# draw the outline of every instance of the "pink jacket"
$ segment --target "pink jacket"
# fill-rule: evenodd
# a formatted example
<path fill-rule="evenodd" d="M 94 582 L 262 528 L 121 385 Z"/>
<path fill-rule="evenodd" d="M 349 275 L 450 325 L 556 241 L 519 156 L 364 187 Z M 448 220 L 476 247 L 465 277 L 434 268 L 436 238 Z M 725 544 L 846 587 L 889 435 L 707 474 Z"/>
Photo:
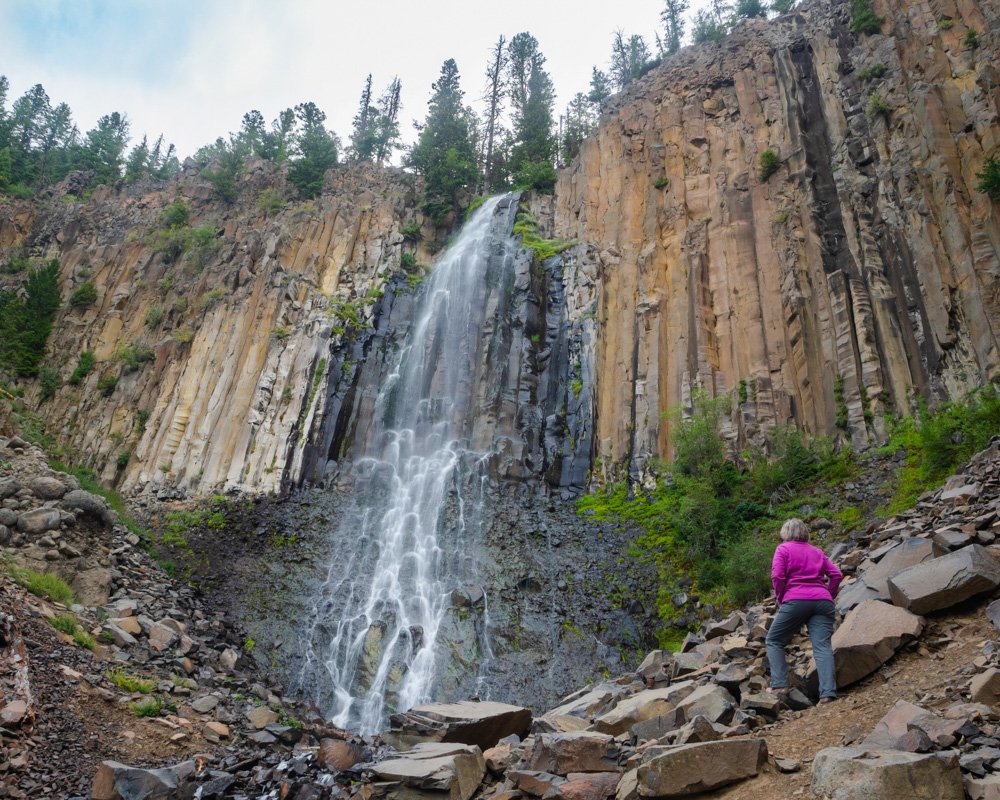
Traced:
<path fill-rule="evenodd" d="M 790 541 L 780 544 L 775 552 L 772 567 L 772 581 L 779 604 L 791 600 L 803 599 L 808 600 L 832 600 L 836 595 L 843 576 L 839 569 L 832 563 L 820 549 L 805 542 Z"/>

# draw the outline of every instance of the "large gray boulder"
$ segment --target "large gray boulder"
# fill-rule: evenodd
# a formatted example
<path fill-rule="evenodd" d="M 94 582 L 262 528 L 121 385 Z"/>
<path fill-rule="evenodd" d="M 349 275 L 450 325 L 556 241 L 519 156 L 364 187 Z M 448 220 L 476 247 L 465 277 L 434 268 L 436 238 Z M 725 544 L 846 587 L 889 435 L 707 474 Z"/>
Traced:
<path fill-rule="evenodd" d="M 597 685 L 570 695 L 563 699 L 560 705 L 548 711 L 541 717 L 534 719 L 533 728 L 534 733 L 579 730 L 587 727 L 594 716 L 606 710 L 618 700 L 625 692 L 624 686 L 609 682 Z"/>
<path fill-rule="evenodd" d="M 91 800 L 172 800 L 181 797 L 189 778 L 193 778 L 197 770 L 194 761 L 186 761 L 169 768 L 155 769 L 150 770 L 131 767 L 114 761 L 105 761 L 100 766 L 95 776 L 91 791 Z"/>
<path fill-rule="evenodd" d="M 727 723 L 731 720 L 738 705 L 737 701 L 728 690 L 721 686 L 712 684 L 706 684 L 699 687 L 680 702 L 677 707 L 683 711 L 687 719 L 692 719 L 700 715 L 712 722 L 721 723 Z"/>
<path fill-rule="evenodd" d="M 669 747 L 652 747 L 643 753 L 643 762 L 638 768 L 636 778 L 638 796 L 643 797 L 664 798 L 681 797 L 708 791 L 757 775 L 767 760 L 768 752 L 764 739 L 730 739 Z"/>
<path fill-rule="evenodd" d="M 83 490 L 73 490 L 63 496 L 61 503 L 65 509 L 75 509 L 90 515 L 98 519 L 107 527 L 115 526 L 119 521 L 117 512 L 110 508 L 104 499 Z"/>
<path fill-rule="evenodd" d="M 466 701 L 451 704 L 431 703 L 413 707 L 409 711 L 391 716 L 391 729 L 382 734 L 382 739 L 400 750 L 406 750 L 421 742 L 459 743 L 478 746 L 482 751 L 495 746 L 499 740 L 510 735 L 525 737 L 531 724 L 532 716 L 528 709 L 496 702 L 472 702 Z"/>
<path fill-rule="evenodd" d="M 612 709 L 594 720 L 594 730 L 616 736 L 627 731 L 635 724 L 663 715 L 672 710 L 686 697 L 696 689 L 694 681 L 682 681 L 660 689 L 640 691 L 636 694 L 622 700 Z"/>
<path fill-rule="evenodd" d="M 890 659 L 901 646 L 919 636 L 925 623 L 922 618 L 903 609 L 877 600 L 868 600 L 851 611 L 832 637 L 837 683 L 838 687 L 847 686 L 869 675 Z M 815 679 L 815 664 L 810 667 L 810 681 Z"/>
<path fill-rule="evenodd" d="M 861 742 L 862 746 L 878 749 L 894 749 L 896 742 L 908 732 L 910 723 L 923 714 L 928 713 L 926 709 L 903 700 L 898 700 L 876 725 L 872 733 Z"/>
<path fill-rule="evenodd" d="M 844 615 L 852 608 L 868 599 L 890 600 L 888 579 L 907 568 L 944 555 L 948 552 L 937 543 L 920 537 L 912 537 L 893 547 L 877 563 L 863 572 L 855 582 L 839 593 L 836 602 L 837 610 Z"/>
<path fill-rule="evenodd" d="M 448 800 L 468 800 L 478 788 L 486 773 L 486 763 L 479 747 L 461 744 L 422 743 L 416 745 L 402 757 L 379 762 L 370 768 L 371 776 L 378 782 L 372 784 L 373 794 L 380 797 L 405 799 L 414 797 L 413 789 L 419 792 L 431 792 Z"/>
<path fill-rule="evenodd" d="M 949 607 L 982 593 L 992 591 L 1000 585 L 1000 562 L 981 545 L 976 544 L 908 568 L 889 578 L 888 585 L 893 603 L 916 614 L 924 614 Z"/>
<path fill-rule="evenodd" d="M 52 477 L 38 476 L 29 481 L 28 485 L 31 491 L 38 497 L 43 500 L 53 500 L 61 498 L 66 494 L 67 488 L 61 481 Z"/>
<path fill-rule="evenodd" d="M 617 772 L 619 749 L 613 737 L 609 735 L 590 731 L 575 731 L 563 733 L 548 733 L 536 735 L 534 744 L 527 756 L 528 770 L 544 772 L 565 776 L 572 772 Z"/>
<path fill-rule="evenodd" d="M 60 529 L 62 516 L 58 509 L 50 508 L 39 508 L 24 513 L 19 516 L 17 522 L 18 529 L 24 533 L 34 536 L 39 535 L 48 531 Z"/>
<path fill-rule="evenodd" d="M 949 753 L 920 754 L 890 750 L 877 750 L 856 747 L 852 748 L 827 748 L 816 755 L 812 768 L 811 787 L 814 800 L 859 800 L 863 798 L 905 798 L 909 800 L 965 800 L 965 791 L 957 756 Z"/>

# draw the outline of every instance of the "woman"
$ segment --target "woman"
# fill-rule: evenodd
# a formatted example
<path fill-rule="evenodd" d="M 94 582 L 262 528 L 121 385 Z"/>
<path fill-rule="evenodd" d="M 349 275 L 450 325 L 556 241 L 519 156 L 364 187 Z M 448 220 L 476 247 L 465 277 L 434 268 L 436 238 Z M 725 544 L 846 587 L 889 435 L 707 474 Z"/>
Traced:
<path fill-rule="evenodd" d="M 824 704 L 836 699 L 835 667 L 831 643 L 835 622 L 835 608 L 833 600 L 844 576 L 819 548 L 808 544 L 809 528 L 801 519 L 789 519 L 783 524 L 780 534 L 782 542 L 775 551 L 772 567 L 772 580 L 779 608 L 767 635 L 766 644 L 771 673 L 770 693 L 781 695 L 788 694 L 787 671 L 784 648 L 803 624 L 807 624 L 819 680 L 820 703 Z"/>

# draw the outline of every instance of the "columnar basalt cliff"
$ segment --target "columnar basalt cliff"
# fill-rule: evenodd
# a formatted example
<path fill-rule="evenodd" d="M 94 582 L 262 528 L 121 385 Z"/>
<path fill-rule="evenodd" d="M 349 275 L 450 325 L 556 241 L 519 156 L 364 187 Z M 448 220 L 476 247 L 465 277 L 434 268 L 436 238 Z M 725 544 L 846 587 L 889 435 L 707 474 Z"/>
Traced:
<path fill-rule="evenodd" d="M 812 434 L 840 436 L 860 449 L 885 438 L 885 415 L 910 413 L 919 395 L 934 405 L 998 378 L 997 340 L 1000 213 L 976 186 L 976 174 L 999 147 L 998 3 L 875 1 L 885 34 L 855 35 L 849 29 L 849 4 L 812 2 L 779 19 L 745 21 L 722 43 L 688 47 L 615 98 L 578 158 L 560 173 L 554 197 L 527 199 L 544 235 L 576 244 L 556 258 L 524 260 L 500 305 L 490 352 L 496 368 L 481 375 L 473 389 L 519 437 L 502 451 L 496 474 L 573 497 L 604 476 L 642 478 L 648 458 L 670 456 L 666 409 L 688 402 L 695 388 L 734 399 L 728 431 L 736 449 L 776 425 L 796 425 Z M 65 297 L 90 280 L 99 294 L 93 306 L 63 307 L 52 343 L 55 365 L 67 380 L 82 350 L 94 350 L 97 368 L 77 386 L 64 386 L 43 408 L 63 448 L 82 455 L 129 493 L 151 491 L 165 497 L 233 490 L 280 493 L 303 483 L 329 483 L 343 464 L 363 454 L 375 390 L 409 326 L 421 273 L 402 269 L 404 251 L 429 264 L 446 232 L 424 223 L 425 243 L 407 242 L 400 229 L 417 219 L 418 184 L 399 170 L 336 168 L 319 199 L 266 212 L 257 198 L 285 181 L 279 168 L 251 163 L 233 206 L 217 201 L 191 161 L 174 181 L 99 188 L 83 203 L 73 177 L 40 203 L 9 203 L 0 215 L 0 253 L 22 245 L 29 256 L 61 259 Z M 160 214 L 176 197 L 191 201 L 191 226 L 211 225 L 220 234 L 173 261 L 155 244 Z M 778 171 L 761 179 L 758 159 L 768 149 L 778 155 Z M 100 378 L 119 378 L 107 397 L 97 391 Z M 890 110 L 866 114 L 876 92 Z M 864 80 L 858 72 L 878 63 L 885 73 Z M 963 43 L 969 29 L 979 31 L 978 48 Z M 134 342 L 130 364 L 116 355 Z"/>
<path fill-rule="evenodd" d="M 1000 73 L 997 69 L 998 4 L 876 0 L 885 35 L 857 36 L 850 31 L 848 4 L 810 3 L 776 20 L 745 21 L 725 42 L 688 48 L 619 97 L 575 162 L 561 174 L 546 221 L 552 235 L 588 243 L 596 253 L 598 282 L 594 458 L 640 468 L 645 457 L 666 453 L 669 433 L 660 415 L 670 406 L 687 402 L 694 388 L 734 395 L 734 436 L 751 438 L 770 425 L 796 425 L 814 434 L 836 434 L 838 403 L 846 404 L 847 432 L 856 448 L 885 437 L 884 414 L 910 412 L 917 393 L 932 403 L 959 396 L 998 377 L 997 339 L 1000 214 L 988 197 L 975 191 L 977 173 L 1000 145 Z M 768 149 L 777 154 L 781 166 L 768 180 L 759 178 L 760 156 Z M 865 113 L 876 91 L 889 103 L 889 113 Z M 857 73 L 878 63 L 887 66 L 882 77 L 864 79 Z M 988 33 L 974 49 L 962 41 L 969 29 Z"/>

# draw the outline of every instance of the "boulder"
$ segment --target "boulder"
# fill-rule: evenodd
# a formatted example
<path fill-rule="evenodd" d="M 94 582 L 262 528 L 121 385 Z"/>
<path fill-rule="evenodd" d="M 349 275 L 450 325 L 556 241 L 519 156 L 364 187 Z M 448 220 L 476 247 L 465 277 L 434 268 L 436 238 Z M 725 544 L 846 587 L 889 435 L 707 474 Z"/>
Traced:
<path fill-rule="evenodd" d="M 354 743 L 338 739 L 325 738 L 321 740 L 317 755 L 317 761 L 321 769 L 326 770 L 345 771 L 357 764 L 367 760 L 364 748 Z"/>
<path fill-rule="evenodd" d="M 923 628 L 923 619 L 899 607 L 875 600 L 869 600 L 854 608 L 847 616 L 832 637 L 838 687 L 846 686 L 864 678 L 890 659 L 901 646 L 919 636 Z M 815 665 L 810 666 L 810 679 L 815 680 Z"/>
<path fill-rule="evenodd" d="M 764 739 L 731 739 L 661 748 L 653 747 L 643 753 L 643 762 L 637 769 L 637 789 L 639 797 L 680 797 L 712 790 L 757 775 L 767 760 L 767 747 Z"/>
<path fill-rule="evenodd" d="M 58 509 L 50 508 L 39 508 L 23 513 L 18 517 L 17 526 L 20 531 L 29 535 L 39 535 L 52 530 L 59 530 L 61 526 L 61 514 Z"/>
<path fill-rule="evenodd" d="M 673 743 L 677 745 L 690 743 L 715 741 L 722 738 L 721 734 L 706 717 L 698 715 L 678 730 Z"/>
<path fill-rule="evenodd" d="M 558 793 L 558 787 L 566 782 L 566 778 L 549 773 L 522 769 L 524 770 L 511 770 L 507 775 L 507 781 L 524 794 L 540 798 L 554 798 Z"/>
<path fill-rule="evenodd" d="M 991 668 L 975 676 L 970 683 L 971 700 L 976 703 L 981 703 L 992 706 L 1000 704 L 1000 671 L 995 668 Z"/>
<path fill-rule="evenodd" d="M 1000 775 L 995 774 L 984 777 L 977 777 L 967 776 L 965 779 L 965 789 L 970 800 L 1000 800 Z"/>
<path fill-rule="evenodd" d="M 686 717 L 683 709 L 675 708 L 665 714 L 637 723 L 630 728 L 631 735 L 639 742 L 662 738 L 668 733 L 675 731 L 685 724 Z"/>
<path fill-rule="evenodd" d="M 278 714 L 266 706 L 258 706 L 246 713 L 247 720 L 258 730 L 264 729 L 267 725 L 277 722 L 279 718 Z"/>
<path fill-rule="evenodd" d="M 737 704 L 736 699 L 723 686 L 707 684 L 699 687 L 681 701 L 676 707 L 683 710 L 686 717 L 691 720 L 696 716 L 703 716 L 711 722 L 726 723 L 731 720 Z"/>
<path fill-rule="evenodd" d="M 841 748 L 822 749 L 816 756 L 812 766 L 811 789 L 814 800 L 853 800 L 857 798 L 906 798 L 910 800 L 965 800 L 965 791 L 957 757 L 949 753 L 920 754 L 889 750 L 871 750 L 863 747 Z"/>
<path fill-rule="evenodd" d="M 479 747 L 464 744 L 428 743 L 417 743 L 402 757 L 380 762 L 369 768 L 375 779 L 422 792 L 446 793 L 448 800 L 469 800 L 479 786 L 486 773 L 485 761 Z M 400 792 L 392 787 L 385 787 L 384 797 L 413 797 L 412 792 Z M 377 791 L 377 785 L 373 785 L 373 791 Z"/>
<path fill-rule="evenodd" d="M 694 691 L 695 685 L 693 681 L 684 681 L 659 689 L 642 691 L 620 701 L 613 709 L 594 720 L 594 730 L 616 736 L 629 730 L 633 725 L 665 714 L 673 709 L 686 697 Z"/>
<path fill-rule="evenodd" d="M 948 552 L 936 542 L 918 537 L 912 537 L 893 547 L 879 562 L 862 573 L 859 580 L 875 592 L 879 599 L 889 599 L 888 579 L 905 569 L 944 555 Z"/>
<path fill-rule="evenodd" d="M 88 492 L 79 489 L 66 493 L 62 499 L 62 506 L 67 509 L 76 509 L 97 518 L 108 528 L 118 524 L 118 514 L 101 498 Z"/>
<path fill-rule="evenodd" d="M 95 776 L 91 791 L 91 800 L 168 800 L 181 797 L 180 792 L 188 782 L 188 778 L 193 779 L 196 771 L 196 764 L 192 761 L 186 761 L 169 768 L 147 770 L 132 767 L 113 761 L 105 761 L 100 766 Z"/>
<path fill-rule="evenodd" d="M 67 488 L 62 482 L 55 478 L 38 476 L 31 480 L 28 485 L 29 489 L 38 497 L 43 500 L 56 500 L 64 496 L 67 492 Z"/>
<path fill-rule="evenodd" d="M 615 794 L 619 781 L 619 774 L 615 773 L 572 773 L 568 776 L 566 781 L 558 786 L 558 793 L 566 800 L 605 800 Z"/>
<path fill-rule="evenodd" d="M 484 750 L 494 746 L 501 739 L 509 735 L 526 736 L 532 719 L 530 710 L 516 706 L 493 702 L 471 702 L 467 701 L 450 704 L 431 703 L 413 707 L 408 712 L 391 716 L 391 730 L 382 734 L 382 739 L 400 750 L 405 750 L 420 742 L 439 742 L 475 745 Z"/>
<path fill-rule="evenodd" d="M 924 614 L 952 606 L 978 594 L 991 591 L 1000 586 L 1000 563 L 982 545 L 974 544 L 962 549 L 908 568 L 890 578 L 888 584 L 893 603 L 916 614 Z"/>
<path fill-rule="evenodd" d="M 543 718 L 576 717 L 586 720 L 588 724 L 593 716 L 600 713 L 624 694 L 624 687 L 614 683 L 603 683 L 592 687 L 588 690 L 577 692 L 564 698 L 560 705 L 547 712 Z"/>
<path fill-rule="evenodd" d="M 534 744 L 527 755 L 527 766 L 530 770 L 550 773 L 565 776 L 572 772 L 617 772 L 619 749 L 613 737 L 609 735 L 590 731 L 574 731 L 576 732 L 542 734 L 536 735 Z"/>
<path fill-rule="evenodd" d="M 895 704 L 877 724 L 872 732 L 860 744 L 866 747 L 880 749 L 894 749 L 897 741 L 906 734 L 909 729 L 909 725 L 913 720 L 928 710 L 903 700 L 898 700 Z"/>

